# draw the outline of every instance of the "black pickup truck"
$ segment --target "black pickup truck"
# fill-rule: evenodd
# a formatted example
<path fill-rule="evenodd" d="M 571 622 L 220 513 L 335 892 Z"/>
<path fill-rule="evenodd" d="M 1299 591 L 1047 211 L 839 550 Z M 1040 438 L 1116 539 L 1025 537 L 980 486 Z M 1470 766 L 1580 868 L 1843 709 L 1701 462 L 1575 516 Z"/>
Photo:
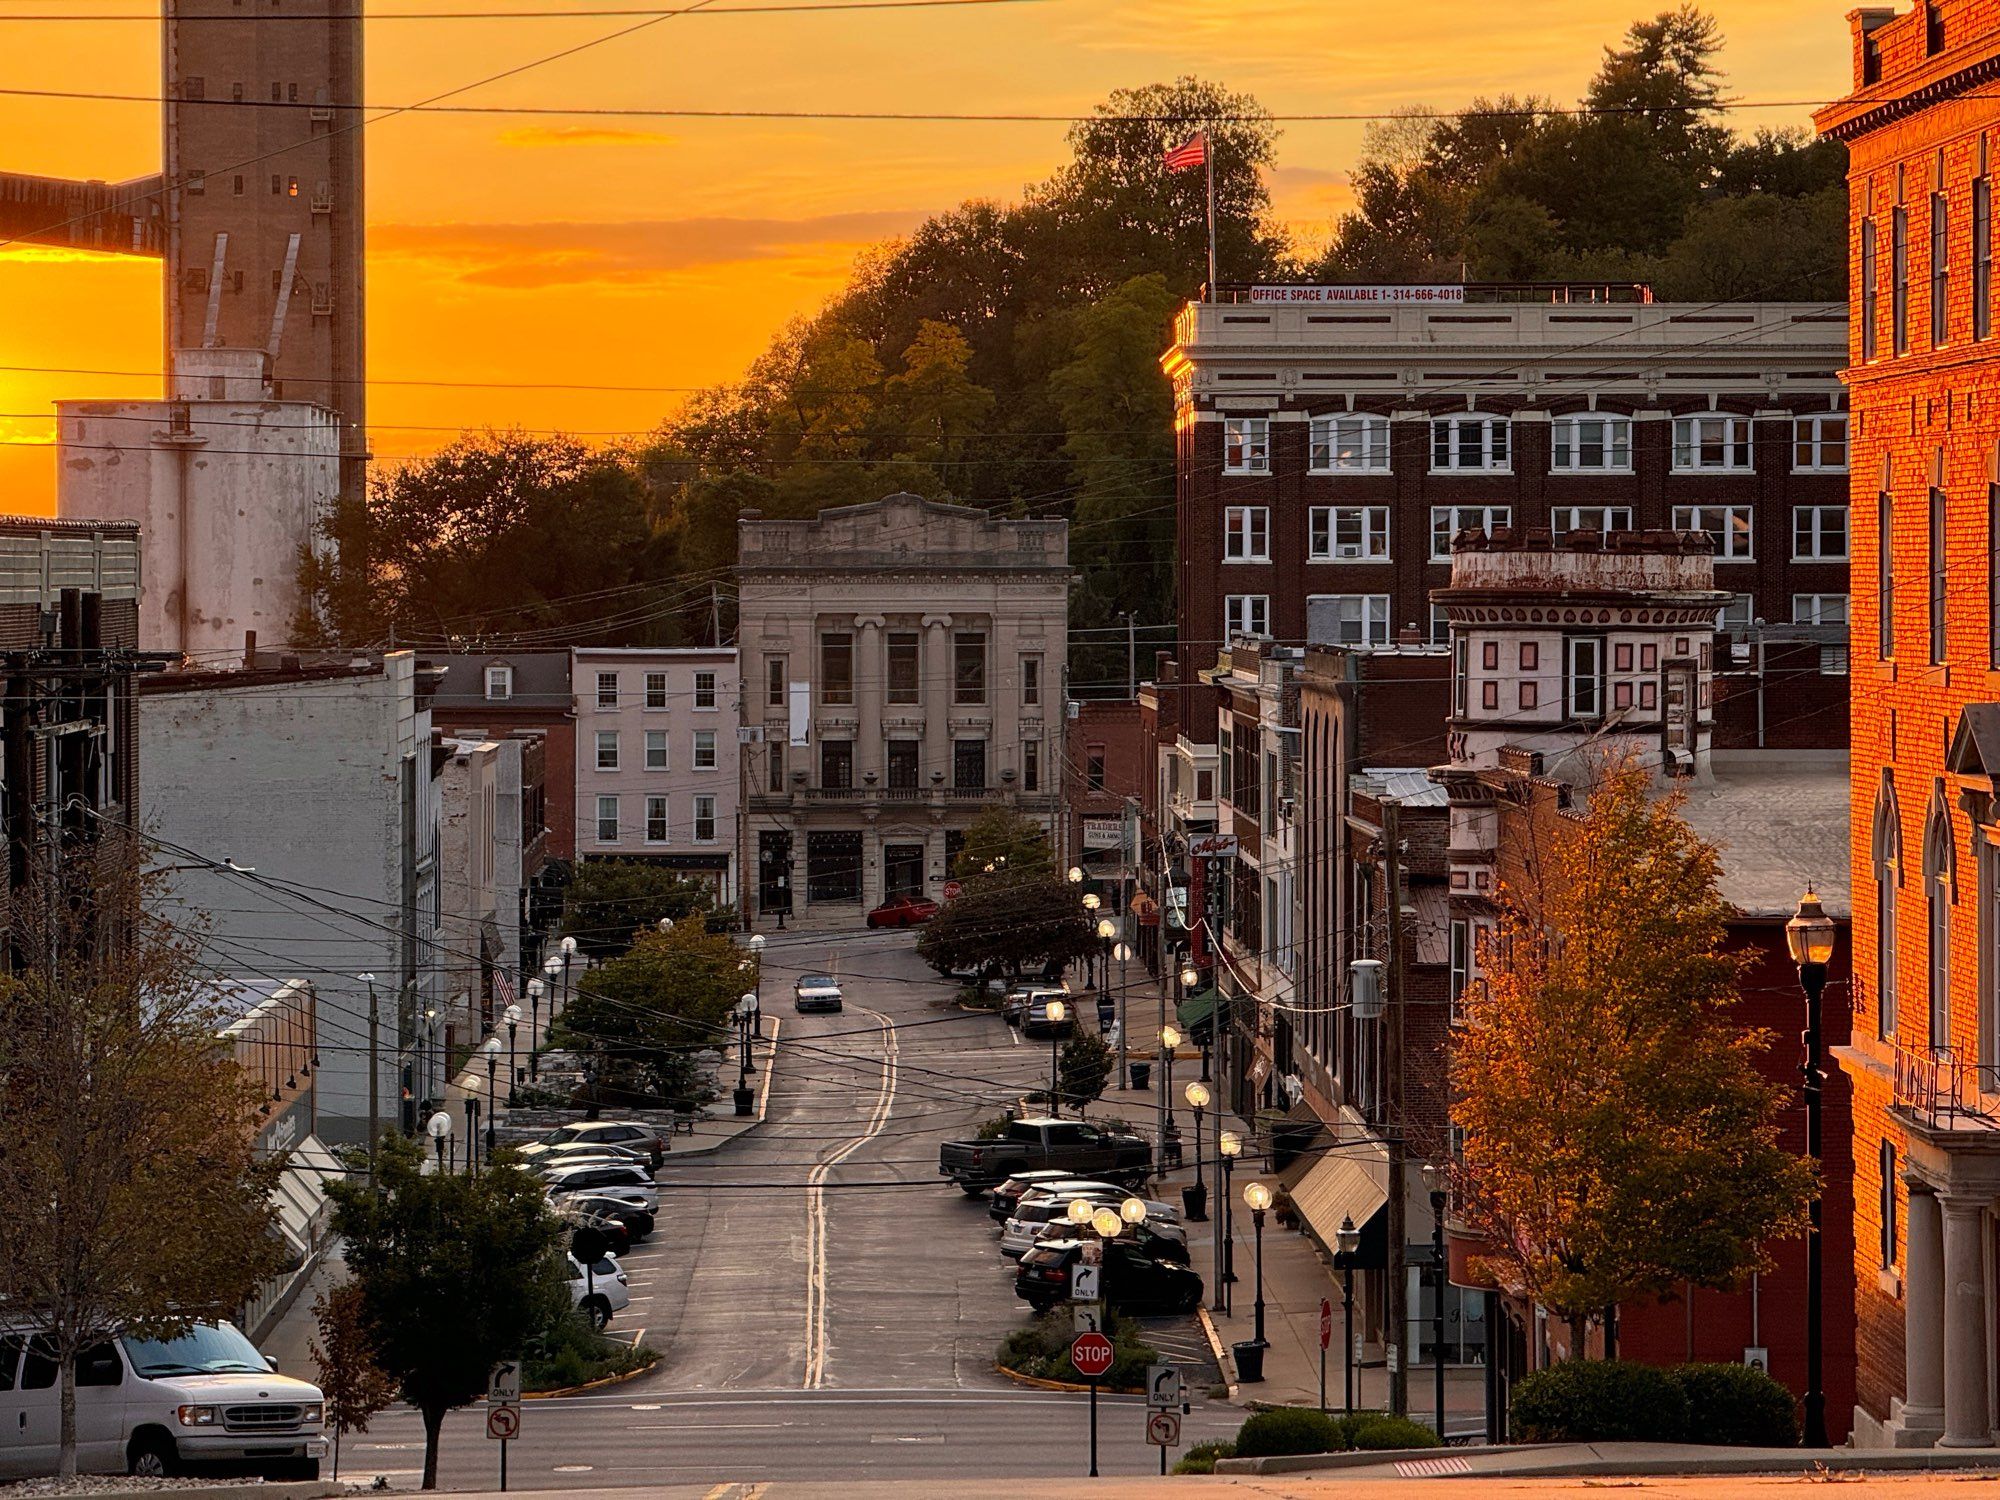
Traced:
<path fill-rule="evenodd" d="M 1044 1118 L 1013 1121 L 999 1138 L 949 1141 L 940 1145 L 940 1173 L 969 1195 L 980 1195 L 1019 1171 L 1057 1167 L 1078 1176 L 1127 1184 L 1141 1184 L 1151 1173 L 1151 1146 L 1144 1138 L 1130 1133 L 1107 1130 L 1087 1122 Z"/>

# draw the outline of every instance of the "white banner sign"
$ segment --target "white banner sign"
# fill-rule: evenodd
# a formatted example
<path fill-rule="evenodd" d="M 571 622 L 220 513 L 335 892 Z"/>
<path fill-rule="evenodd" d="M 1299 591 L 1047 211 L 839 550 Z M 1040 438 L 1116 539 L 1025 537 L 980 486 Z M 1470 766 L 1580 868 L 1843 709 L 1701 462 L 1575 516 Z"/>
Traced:
<path fill-rule="evenodd" d="M 794 681 L 789 684 L 789 741 L 792 746 L 803 746 L 807 744 L 811 717 L 811 685 L 809 681 Z"/>
<path fill-rule="evenodd" d="M 1125 846 L 1125 824 L 1122 818 L 1087 818 L 1082 821 L 1082 847 L 1086 850 L 1122 850 Z"/>
<path fill-rule="evenodd" d="M 1320 305 L 1360 304 L 1367 305 L 1417 304 L 1444 305 L 1463 305 L 1466 289 L 1461 285 L 1307 285 L 1303 286 L 1259 286 L 1249 289 L 1248 301 L 1255 304 Z"/>

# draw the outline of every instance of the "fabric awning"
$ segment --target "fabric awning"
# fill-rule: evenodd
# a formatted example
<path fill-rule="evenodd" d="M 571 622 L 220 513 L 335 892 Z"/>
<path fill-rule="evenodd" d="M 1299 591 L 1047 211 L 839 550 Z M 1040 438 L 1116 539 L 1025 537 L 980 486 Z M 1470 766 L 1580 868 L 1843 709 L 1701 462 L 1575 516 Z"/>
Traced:
<path fill-rule="evenodd" d="M 1215 1010 L 1215 994 L 1211 989 L 1186 997 L 1177 1004 L 1178 1021 L 1183 1030 L 1188 1031 L 1207 1022 Z"/>
<path fill-rule="evenodd" d="M 1388 1197 L 1389 1165 L 1386 1150 L 1373 1141 L 1356 1141 L 1326 1146 L 1298 1163 L 1305 1168 L 1287 1187 L 1298 1213 L 1324 1245 L 1332 1246 L 1343 1220 L 1350 1216 L 1356 1226 L 1365 1230 L 1373 1218 L 1384 1210 Z"/>

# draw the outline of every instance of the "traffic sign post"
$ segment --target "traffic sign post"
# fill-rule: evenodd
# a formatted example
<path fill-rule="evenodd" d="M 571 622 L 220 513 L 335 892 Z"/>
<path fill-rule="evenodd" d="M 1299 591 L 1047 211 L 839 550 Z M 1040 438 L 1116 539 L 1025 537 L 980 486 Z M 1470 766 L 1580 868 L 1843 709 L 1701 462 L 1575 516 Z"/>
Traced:
<path fill-rule="evenodd" d="M 1167 1471 L 1167 1448 L 1178 1446 L 1181 1410 L 1185 1402 L 1184 1380 L 1178 1365 L 1162 1362 L 1148 1367 L 1146 1385 L 1148 1442 L 1159 1448 L 1160 1473 L 1164 1476 Z"/>
<path fill-rule="evenodd" d="M 946 881 L 942 888 L 942 898 L 947 902 L 955 900 L 962 894 L 963 888 L 961 883 L 955 879 Z"/>
<path fill-rule="evenodd" d="M 520 1429 L 521 1365 L 516 1359 L 496 1363 L 490 1371 L 487 1398 L 487 1437 L 499 1442 L 499 1489 L 504 1493 L 508 1488 L 508 1447 Z"/>
<path fill-rule="evenodd" d="M 1181 1418 L 1179 1411 L 1149 1410 L 1147 1421 L 1147 1442 L 1162 1448 L 1161 1461 L 1164 1466 L 1166 1449 L 1179 1446 L 1180 1440 Z"/>
<path fill-rule="evenodd" d="M 1326 1376 L 1327 1352 L 1331 1344 L 1333 1325 L 1332 1305 L 1329 1299 L 1322 1298 L 1320 1303 L 1319 1322 L 1319 1405 L 1322 1412 L 1327 1411 Z"/>
<path fill-rule="evenodd" d="M 1097 1390 L 1100 1379 L 1110 1371 L 1116 1355 L 1111 1341 L 1100 1332 L 1079 1333 L 1070 1345 L 1070 1358 L 1073 1368 L 1087 1380 L 1089 1392 L 1090 1477 L 1098 1477 L 1098 1413 Z"/>

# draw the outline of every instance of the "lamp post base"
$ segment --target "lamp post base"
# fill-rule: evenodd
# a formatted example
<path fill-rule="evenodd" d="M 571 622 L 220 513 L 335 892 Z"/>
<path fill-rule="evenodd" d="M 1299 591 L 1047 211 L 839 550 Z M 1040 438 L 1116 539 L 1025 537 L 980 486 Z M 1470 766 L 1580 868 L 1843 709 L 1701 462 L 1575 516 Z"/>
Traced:
<path fill-rule="evenodd" d="M 734 1114 L 739 1117 L 747 1117 L 753 1114 L 755 1103 L 755 1091 L 745 1085 L 733 1090 Z"/>

